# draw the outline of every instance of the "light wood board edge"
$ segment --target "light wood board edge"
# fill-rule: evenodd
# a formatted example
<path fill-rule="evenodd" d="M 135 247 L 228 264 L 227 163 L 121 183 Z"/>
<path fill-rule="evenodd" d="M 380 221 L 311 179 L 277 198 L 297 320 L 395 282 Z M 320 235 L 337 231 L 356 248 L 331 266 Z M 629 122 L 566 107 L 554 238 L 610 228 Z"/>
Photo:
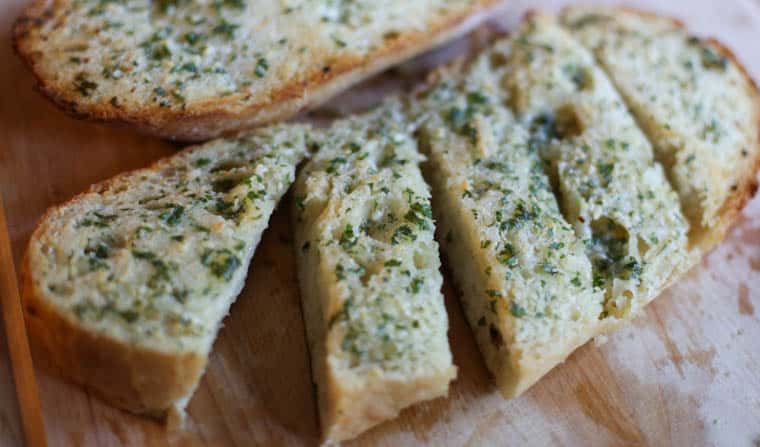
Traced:
<path fill-rule="evenodd" d="M 0 193 L 0 295 L 10 357 L 14 378 L 19 407 L 26 443 L 29 447 L 46 447 L 47 443 L 37 384 L 25 326 L 16 273 L 13 260 L 10 239 L 2 196 Z"/>

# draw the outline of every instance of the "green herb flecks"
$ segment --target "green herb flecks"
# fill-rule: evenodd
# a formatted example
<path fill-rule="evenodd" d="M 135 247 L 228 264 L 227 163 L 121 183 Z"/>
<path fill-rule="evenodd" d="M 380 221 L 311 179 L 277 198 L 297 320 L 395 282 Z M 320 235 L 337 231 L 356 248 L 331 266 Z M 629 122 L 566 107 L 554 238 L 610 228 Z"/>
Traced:
<path fill-rule="evenodd" d="M 240 259 L 227 249 L 219 249 L 215 250 L 207 250 L 202 256 L 201 261 L 204 266 L 208 267 L 213 275 L 226 281 L 230 281 L 232 278 L 235 272 L 241 265 Z"/>
<path fill-rule="evenodd" d="M 184 207 L 180 205 L 172 204 L 167 206 L 168 209 L 159 215 L 159 218 L 171 226 L 177 225 L 180 221 L 184 212 Z"/>

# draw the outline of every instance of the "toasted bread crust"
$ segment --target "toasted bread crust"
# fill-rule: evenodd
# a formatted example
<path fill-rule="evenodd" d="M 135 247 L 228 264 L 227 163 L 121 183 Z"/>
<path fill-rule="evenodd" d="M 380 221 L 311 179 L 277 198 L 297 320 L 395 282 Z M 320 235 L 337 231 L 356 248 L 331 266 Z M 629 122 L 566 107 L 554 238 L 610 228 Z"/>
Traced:
<path fill-rule="evenodd" d="M 757 125 L 756 131 L 757 135 L 756 145 L 748 156 L 746 165 L 732 193 L 723 204 L 718 222 L 712 232 L 714 236 L 708 245 L 702 246 L 704 255 L 724 239 L 729 229 L 733 226 L 744 207 L 755 195 L 758 189 L 758 172 L 760 168 L 760 91 L 756 82 L 730 49 L 721 42 L 714 38 L 708 38 L 709 42 L 717 47 L 723 55 L 731 61 L 739 69 L 752 91 L 755 101 L 755 112 L 754 121 Z M 683 27 L 680 21 L 672 19 L 679 27 Z"/>
<path fill-rule="evenodd" d="M 486 12 L 504 0 L 482 0 L 476 10 L 432 25 L 429 29 L 406 33 L 375 51 L 362 57 L 343 57 L 328 65 L 317 67 L 302 81 L 294 81 L 261 100 L 240 107 L 238 95 L 207 100 L 186 110 L 167 109 L 155 106 L 136 109 L 116 108 L 107 103 L 85 104 L 67 88 L 47 78 L 39 65 L 40 53 L 36 51 L 33 30 L 40 27 L 53 17 L 52 12 L 59 2 L 55 0 L 35 0 L 13 24 L 12 43 L 15 51 L 30 69 L 36 80 L 35 88 L 65 112 L 75 118 L 130 127 L 146 134 L 182 141 L 203 141 L 233 131 L 287 119 L 300 112 L 319 105 L 355 84 L 389 67 L 464 33 L 482 21 Z"/>

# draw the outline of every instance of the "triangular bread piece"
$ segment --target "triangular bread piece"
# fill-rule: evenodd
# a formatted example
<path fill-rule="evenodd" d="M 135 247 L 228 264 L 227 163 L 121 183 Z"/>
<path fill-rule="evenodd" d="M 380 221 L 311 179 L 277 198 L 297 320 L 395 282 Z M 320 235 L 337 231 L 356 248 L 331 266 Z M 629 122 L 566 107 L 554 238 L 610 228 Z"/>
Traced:
<path fill-rule="evenodd" d="M 403 408 L 415 403 L 447 394 L 449 385 L 456 375 L 447 338 L 448 319 L 441 291 L 442 279 L 430 203 L 430 192 L 417 166 L 421 160 L 410 122 L 397 101 L 392 101 L 367 114 L 339 121 L 327 130 L 320 149 L 299 175 L 295 189 L 293 211 L 299 280 L 324 441 L 335 442 L 348 439 L 385 420 L 396 416 Z"/>
<path fill-rule="evenodd" d="M 135 412 L 178 420 L 199 381 L 223 318 L 245 283 L 248 265 L 276 204 L 294 180 L 296 166 L 306 154 L 306 126 L 277 126 L 184 150 L 147 168 L 129 172 L 91 187 L 89 191 L 47 212 L 32 236 L 23 262 L 24 304 L 29 331 L 63 374 L 83 385 L 113 405 Z"/>

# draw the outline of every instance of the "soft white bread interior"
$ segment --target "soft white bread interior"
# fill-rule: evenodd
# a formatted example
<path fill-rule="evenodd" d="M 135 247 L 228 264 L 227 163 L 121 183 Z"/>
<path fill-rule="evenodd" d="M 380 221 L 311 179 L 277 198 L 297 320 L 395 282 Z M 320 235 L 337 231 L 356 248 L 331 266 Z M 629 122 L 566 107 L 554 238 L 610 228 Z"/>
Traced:
<path fill-rule="evenodd" d="M 486 84 L 447 77 L 425 93 L 421 103 L 427 111 L 420 130 L 421 144 L 429 158 L 427 172 L 433 186 L 434 210 L 437 217 L 439 237 L 461 295 L 461 303 L 487 364 L 503 394 L 509 397 L 519 395 L 591 336 L 602 309 L 602 292 L 593 287 L 592 266 L 584 251 L 584 246 L 562 215 L 538 153 L 530 144 L 530 134 L 500 102 L 500 97 Z"/>

